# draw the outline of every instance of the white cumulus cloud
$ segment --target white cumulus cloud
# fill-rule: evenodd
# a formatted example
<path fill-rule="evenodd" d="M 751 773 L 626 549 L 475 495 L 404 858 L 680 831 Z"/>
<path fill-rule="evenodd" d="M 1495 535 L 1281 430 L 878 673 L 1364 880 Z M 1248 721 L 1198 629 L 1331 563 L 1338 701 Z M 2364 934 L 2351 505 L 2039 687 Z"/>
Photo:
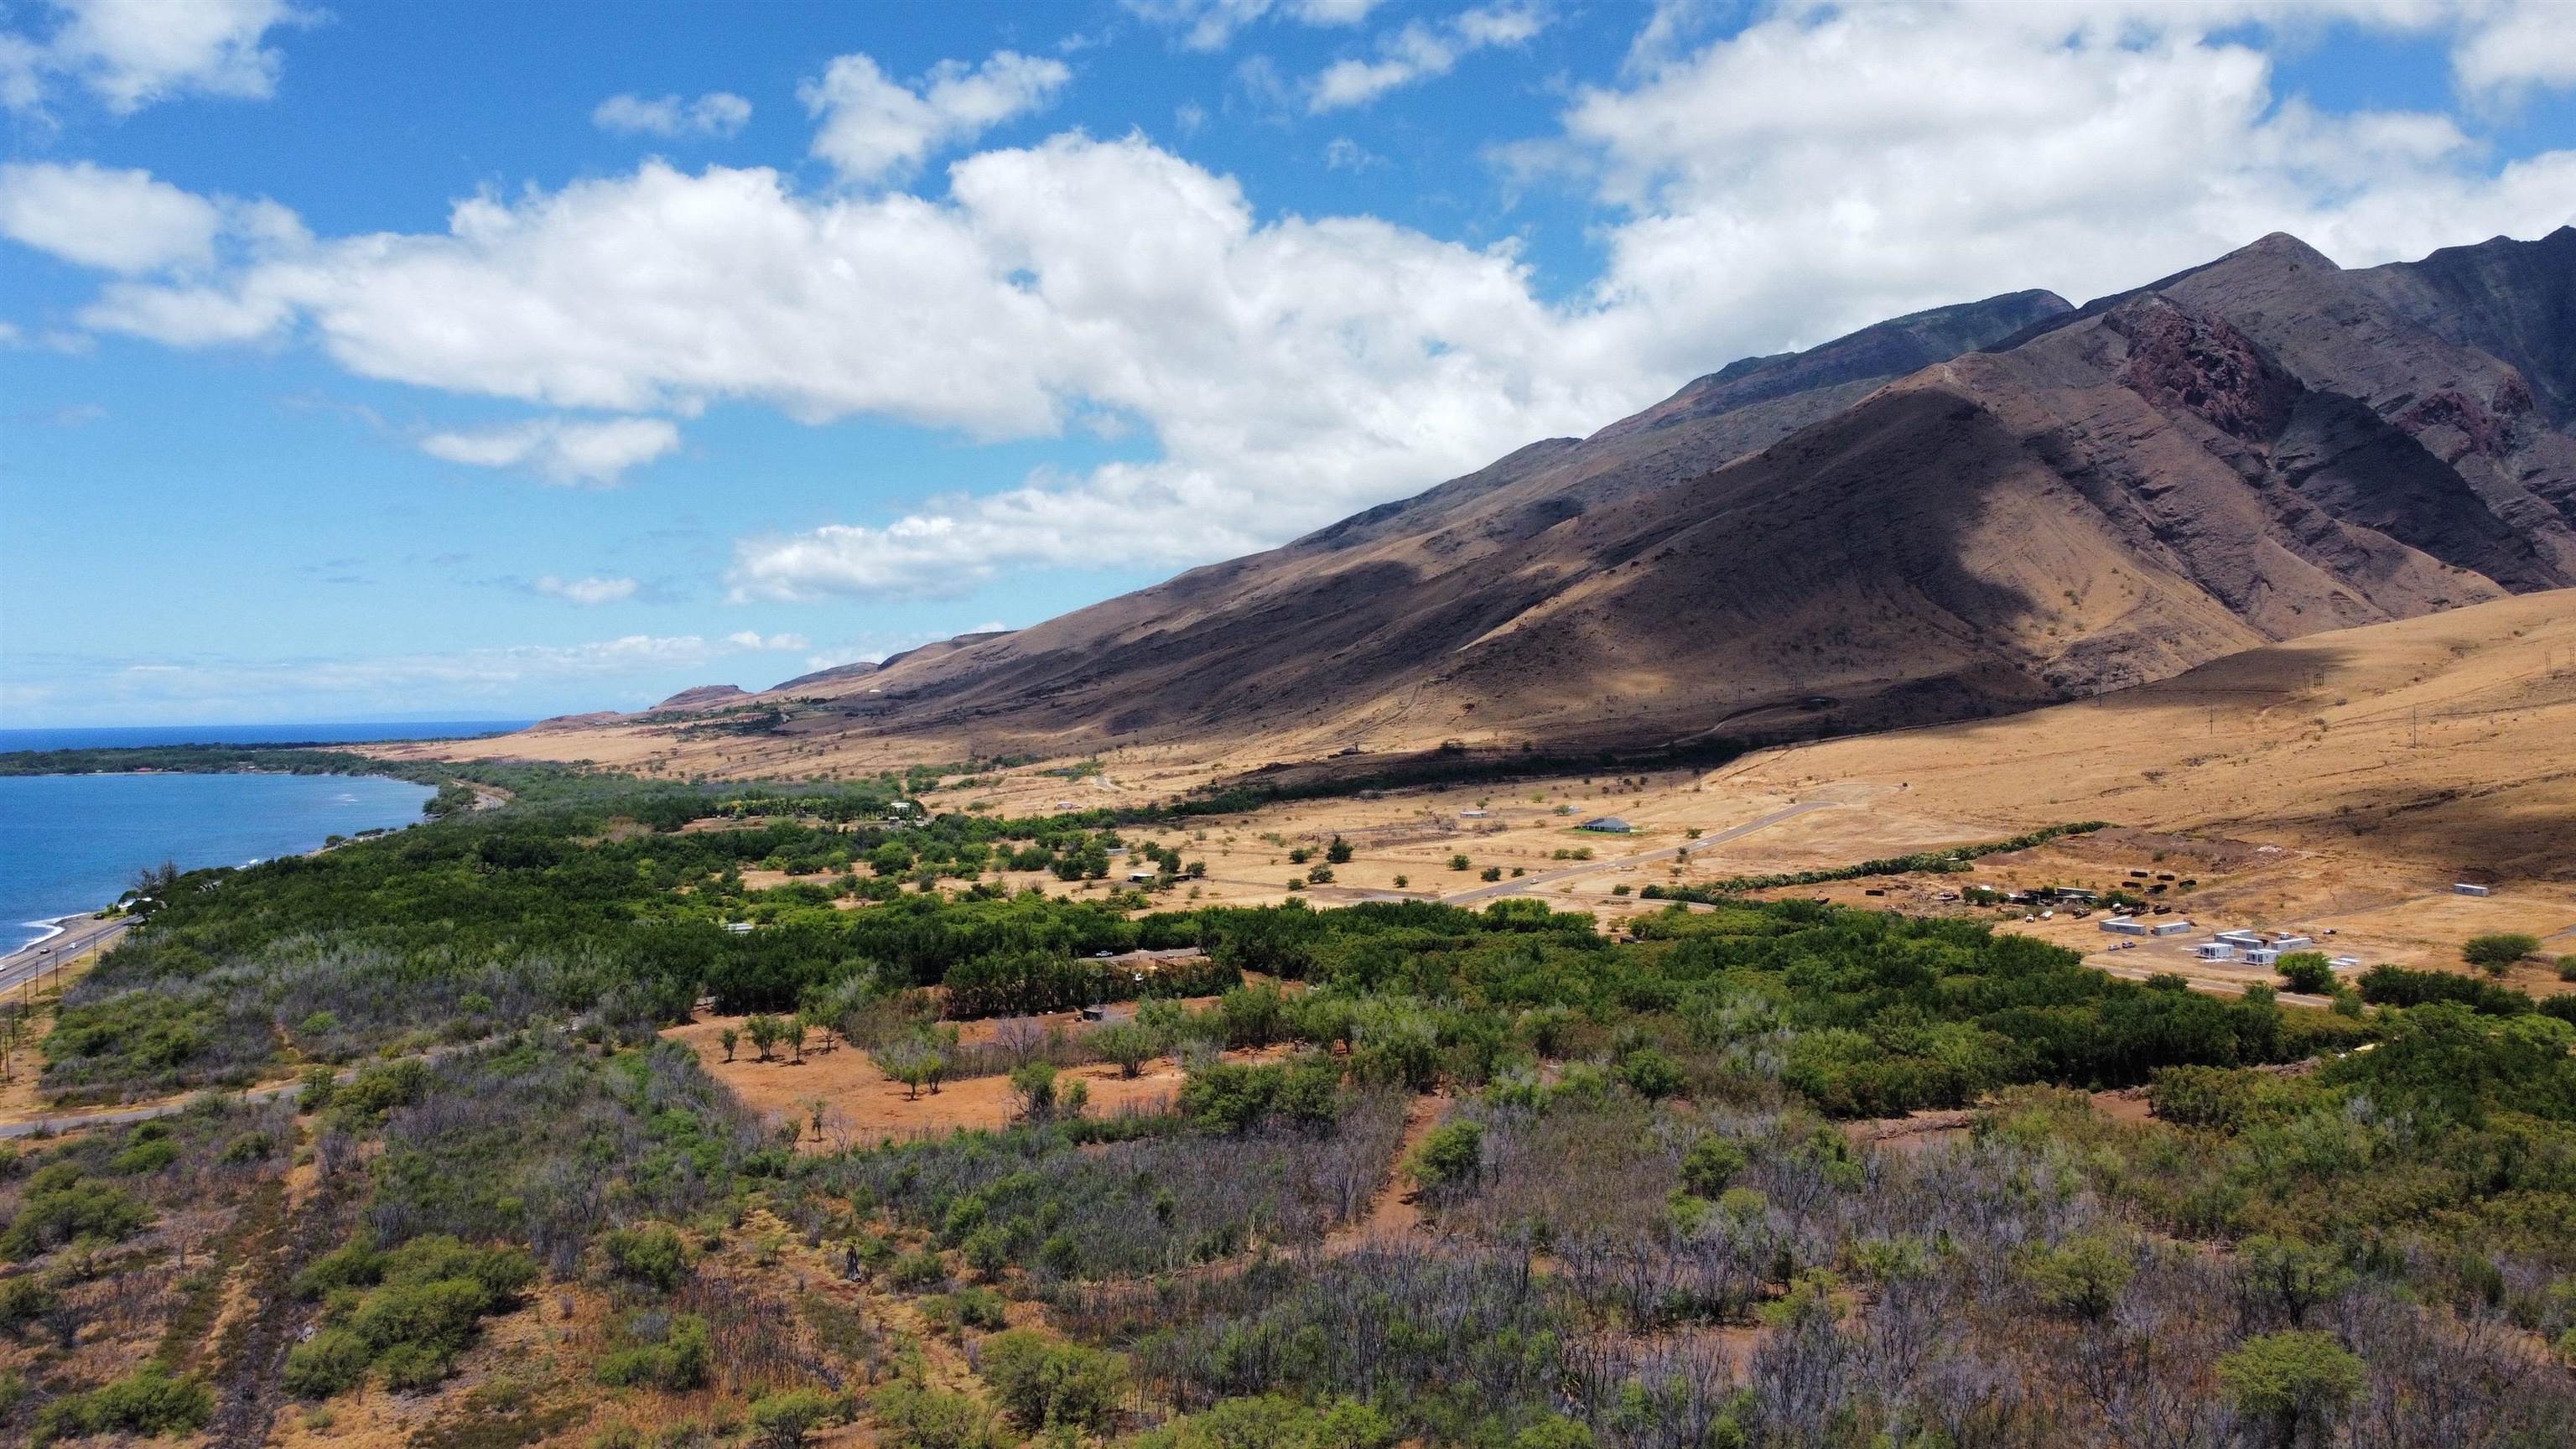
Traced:
<path fill-rule="evenodd" d="M 1394 89 L 1449 73 L 1464 54 L 1483 48 L 1520 44 L 1540 33 L 1548 19 L 1539 4 L 1497 4 L 1461 12 L 1438 26 L 1415 21 L 1380 39 L 1376 60 L 1347 59 L 1334 63 L 1315 77 L 1308 90 L 1308 109 L 1317 113 L 1363 105 Z"/>
<path fill-rule="evenodd" d="M 1123 0 L 1127 9 L 1145 20 L 1175 29 L 1183 47 L 1198 50 L 1215 50 L 1225 46 L 1239 29 L 1270 16 L 1309 26 L 1343 27 L 1361 24 L 1382 0 Z"/>
<path fill-rule="evenodd" d="M 680 434 L 675 424 L 661 418 L 621 418 L 595 422 L 550 418 L 477 430 L 441 431 L 421 438 L 422 450 L 447 462 L 490 468 L 529 467 L 548 482 L 564 485 L 614 486 L 628 469 L 654 461 L 680 447 Z"/>
<path fill-rule="evenodd" d="M 122 116 L 159 101 L 192 94 L 261 100 L 273 94 L 282 64 L 280 54 L 265 43 L 270 30 L 311 22 L 314 17 L 280 0 L 54 0 L 57 23 L 46 38 L 0 32 L 0 104 L 22 111 L 40 108 L 56 81 L 70 80 L 86 88 L 111 111 Z"/>
<path fill-rule="evenodd" d="M 82 162 L 0 164 L 0 234 L 77 264 L 120 273 L 137 273 L 211 261 L 225 212 L 220 205 L 134 169 L 115 169 Z"/>
<path fill-rule="evenodd" d="M 548 574 L 534 581 L 533 587 L 538 592 L 584 606 L 597 606 L 632 599 L 639 592 L 640 582 L 630 577 L 604 578 L 595 576 L 572 580 Z"/>
<path fill-rule="evenodd" d="M 754 108 L 746 98 L 718 90 L 689 101 L 675 94 L 649 99 L 622 93 L 604 101 L 591 113 L 594 125 L 613 132 L 673 138 L 688 136 L 730 137 L 740 132 L 750 119 Z"/>
<path fill-rule="evenodd" d="M 963 593 L 1014 568 L 1191 564 L 1275 542 L 1480 465 L 1536 436 L 1589 430 L 1734 357 L 1807 345 L 1891 314 L 2031 286 L 2085 299 L 2204 261 L 2275 229 L 2295 232 L 2352 266 L 2501 234 L 2536 236 L 2576 217 L 2576 150 L 2496 163 L 2456 117 L 2436 112 L 2326 113 L 2278 90 L 2274 58 L 2241 28 L 2250 5 L 1846 4 L 1780 8 L 1717 40 L 1662 42 L 1616 82 L 1568 91 L 1545 138 L 1496 153 L 1518 177 L 1589 197 L 1606 266 L 1595 284 L 1570 296 L 1543 294 L 1512 244 L 1468 246 L 1367 216 L 1299 216 L 1257 207 L 1239 183 L 1134 136 L 1105 141 L 1078 134 L 964 156 L 933 187 L 807 190 L 769 168 L 642 164 L 629 173 L 459 201 L 444 230 L 223 245 L 205 275 L 112 278 L 82 315 L 88 327 L 184 344 L 307 340 L 353 374 L 555 410 L 626 415 L 619 424 L 547 422 L 441 436 L 439 455 L 596 481 L 678 446 L 671 416 L 730 401 L 766 405 L 809 423 L 869 415 L 1003 439 L 1125 427 L 1154 445 L 1142 456 L 737 542 L 729 580 L 737 598 Z M 884 142 L 851 153 L 858 174 L 889 175 L 929 152 Z M 623 446 L 573 447 L 565 429 L 614 427 Z M 2429 28 L 2437 21 L 2394 12 L 2374 23 Z"/>
<path fill-rule="evenodd" d="M 973 68 L 954 60 L 942 62 L 911 87 L 893 80 L 866 54 L 835 57 L 821 77 L 800 87 L 799 97 L 820 123 L 811 150 L 852 182 L 874 182 L 911 173 L 934 151 L 968 141 L 1008 119 L 1044 107 L 1071 79 L 1071 70 L 1061 62 L 1003 50 Z"/>
<path fill-rule="evenodd" d="M 2454 50 L 2454 68 L 2462 87 L 2486 97 L 2514 97 L 2533 89 L 2576 87 L 2576 9 L 2563 0 L 2501 0 L 2482 9 Z"/>

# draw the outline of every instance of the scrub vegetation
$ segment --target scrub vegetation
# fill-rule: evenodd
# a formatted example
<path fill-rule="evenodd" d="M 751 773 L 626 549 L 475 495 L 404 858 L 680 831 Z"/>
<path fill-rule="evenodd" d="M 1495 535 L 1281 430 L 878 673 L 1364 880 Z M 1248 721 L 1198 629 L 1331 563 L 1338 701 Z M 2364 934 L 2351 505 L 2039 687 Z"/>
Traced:
<path fill-rule="evenodd" d="M 1723 896 L 1639 918 L 1627 942 L 1534 902 L 1199 909 L 1156 891 L 1073 898 L 995 889 L 996 862 L 1085 876 L 1121 842 L 1115 820 L 910 816 L 902 787 L 705 790 L 537 772 L 476 781 L 513 798 L 310 857 L 162 881 L 139 929 L 71 990 L 43 1052 L 59 1098 L 177 1100 L 169 1115 L 0 1147 L 0 1441 L 397 1434 L 424 1449 L 785 1447 L 846 1433 L 901 1449 L 1131 1443 L 1149 1449 L 1605 1449 L 2564 1445 L 2576 1431 L 2576 1005 L 2461 974 L 2373 971 L 2338 1011 L 2110 978 L 2055 947 L 1978 923 Z M 708 1009 L 752 1015 L 736 1048 L 790 1072 L 802 1053 L 859 1049 L 925 1096 L 962 1075 L 1009 1075 L 1011 1126 L 839 1147 L 811 1120 L 758 1120 L 666 1029 Z M 1175 1063 L 1171 1099 L 1101 1112 L 1066 1068 L 1132 1075 Z M 1029 1013 L 1132 999 L 1100 1019 L 1039 1027 Z M 748 889 L 752 869 L 832 881 Z"/>

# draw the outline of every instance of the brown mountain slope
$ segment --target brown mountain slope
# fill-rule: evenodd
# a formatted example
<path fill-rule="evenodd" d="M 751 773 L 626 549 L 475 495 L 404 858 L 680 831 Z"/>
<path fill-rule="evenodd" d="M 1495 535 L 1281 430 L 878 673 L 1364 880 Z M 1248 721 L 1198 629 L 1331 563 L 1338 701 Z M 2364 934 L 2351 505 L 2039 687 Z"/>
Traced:
<path fill-rule="evenodd" d="M 1990 838 L 2048 822 L 2095 817 L 2201 836 L 2228 836 L 2414 863 L 2432 871 L 2423 884 L 2438 892 L 2463 872 L 2575 882 L 2576 878 L 2576 598 L 2563 592 L 2525 595 L 2429 617 L 2312 636 L 2237 654 L 2143 688 L 2003 719 L 1944 725 L 1758 753 L 1719 772 L 1728 789 L 1802 797 L 1827 785 L 1901 792 L 1906 810 L 1959 821 L 1965 838 Z"/>
<path fill-rule="evenodd" d="M 1441 739 L 1635 745 L 1703 736 L 1871 727 L 1968 717 L 2149 681 L 2257 644 L 2576 583 L 2576 445 L 2542 402 L 2566 372 L 2545 322 L 2563 304 L 2576 254 L 2563 233 L 2538 243 L 2493 242 L 2395 269 L 2347 273 L 2293 238 L 2273 236 L 2201 268 L 2073 312 L 2048 294 L 2024 294 L 1887 323 L 1804 354 L 1739 363 L 1588 439 L 1539 442 L 1471 475 L 1262 554 L 1221 564 L 1012 634 L 917 652 L 850 680 L 800 680 L 799 697 L 832 696 L 786 726 L 802 752 L 865 739 L 908 749 L 1063 750 L 1181 738 L 1260 738 L 1280 754 L 1418 748 Z M 2480 343 L 2526 358 L 2545 386 Z"/>

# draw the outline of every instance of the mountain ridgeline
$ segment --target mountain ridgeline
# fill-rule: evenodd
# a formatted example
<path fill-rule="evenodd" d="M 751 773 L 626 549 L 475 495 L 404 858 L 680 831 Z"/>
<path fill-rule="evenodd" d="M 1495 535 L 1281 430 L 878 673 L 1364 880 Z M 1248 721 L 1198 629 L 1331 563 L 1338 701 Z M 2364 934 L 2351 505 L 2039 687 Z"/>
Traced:
<path fill-rule="evenodd" d="M 1440 741 L 1593 749 L 1850 730 L 1971 718 L 2154 680 L 2265 643 L 2576 583 L 2576 228 L 2533 241 L 2496 240 L 2374 270 L 2345 270 L 2294 238 L 2276 234 L 2200 268 L 2078 308 L 2047 292 L 2021 292 L 1888 321 L 1805 352 L 1740 361 L 1587 438 L 1535 442 L 1479 471 L 1296 540 L 1008 634 L 970 636 L 885 662 L 793 680 L 794 734 L 908 736 L 1045 752 L 1186 738 L 1261 738 L 1282 755 L 1415 750 Z"/>

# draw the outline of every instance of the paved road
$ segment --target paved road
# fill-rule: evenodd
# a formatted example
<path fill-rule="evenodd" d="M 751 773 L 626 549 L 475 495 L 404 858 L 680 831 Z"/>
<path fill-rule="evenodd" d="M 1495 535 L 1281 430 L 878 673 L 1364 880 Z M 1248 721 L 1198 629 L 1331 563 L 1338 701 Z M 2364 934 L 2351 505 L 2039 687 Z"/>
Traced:
<path fill-rule="evenodd" d="M 1604 860 L 1598 860 L 1454 893 L 1441 898 L 1447 904 L 1462 905 L 1535 892 L 1543 887 L 1603 871 L 1665 860 L 1729 842 L 1807 812 L 1833 807 L 1842 802 L 1817 800 L 1789 806 L 1744 824 L 1704 835 L 1701 839 L 1666 848 Z"/>
<path fill-rule="evenodd" d="M 105 950 L 135 924 L 136 917 L 125 916 L 102 921 L 84 916 L 66 923 L 63 933 L 0 958 L 0 994 L 15 989 L 60 964 L 66 964 L 92 950 Z"/>

